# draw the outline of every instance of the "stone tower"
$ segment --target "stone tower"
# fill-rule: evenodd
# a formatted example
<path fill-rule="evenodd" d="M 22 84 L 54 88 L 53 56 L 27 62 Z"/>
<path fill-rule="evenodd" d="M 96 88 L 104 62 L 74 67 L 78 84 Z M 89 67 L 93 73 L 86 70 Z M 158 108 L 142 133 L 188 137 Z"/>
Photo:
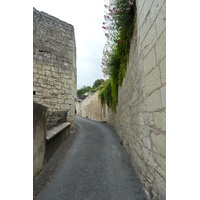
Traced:
<path fill-rule="evenodd" d="M 52 119 L 57 122 L 62 121 L 62 113 L 67 111 L 67 121 L 71 122 L 71 127 L 74 128 L 75 105 L 77 77 L 76 72 L 76 47 L 74 29 L 72 25 L 58 19 L 50 15 L 43 12 L 40 12 L 33 7 L 33 92 L 34 96 L 33 99 L 34 101 L 47 107 L 48 109 L 47 118 L 47 122 L 50 116 L 51 118 L 50 123 L 54 123 Z M 51 125 L 49 123 L 49 128 Z"/>

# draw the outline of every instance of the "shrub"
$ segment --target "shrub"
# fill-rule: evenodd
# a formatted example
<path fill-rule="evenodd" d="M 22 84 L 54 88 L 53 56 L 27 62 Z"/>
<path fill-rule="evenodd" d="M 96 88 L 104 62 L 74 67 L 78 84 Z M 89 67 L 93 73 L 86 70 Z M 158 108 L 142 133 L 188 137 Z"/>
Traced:
<path fill-rule="evenodd" d="M 135 0 L 133 3 L 129 0 L 110 0 L 109 5 L 105 5 L 106 11 L 106 15 L 104 15 L 105 20 L 102 27 L 105 31 L 105 35 L 107 38 L 107 42 L 104 47 L 102 61 L 102 70 L 105 75 L 109 77 L 106 85 L 105 83 L 99 95 L 103 103 L 107 103 L 108 107 L 109 107 L 116 112 L 116 108 L 118 100 L 118 87 L 122 85 L 123 79 L 125 76 L 129 54 L 131 37 L 133 33 L 134 25 L 136 18 L 136 7 Z"/>

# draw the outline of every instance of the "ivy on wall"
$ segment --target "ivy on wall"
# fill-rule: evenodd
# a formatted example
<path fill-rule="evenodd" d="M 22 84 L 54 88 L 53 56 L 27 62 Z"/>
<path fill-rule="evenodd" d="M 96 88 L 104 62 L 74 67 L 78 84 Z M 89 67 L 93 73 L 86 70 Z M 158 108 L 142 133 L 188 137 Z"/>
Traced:
<path fill-rule="evenodd" d="M 105 31 L 105 35 L 107 38 L 107 42 L 104 47 L 102 61 L 102 71 L 108 78 L 102 86 L 101 84 L 99 96 L 102 104 L 107 103 L 108 107 L 112 109 L 112 110 L 116 112 L 116 108 L 118 100 L 118 88 L 122 85 L 123 79 L 125 76 L 129 55 L 131 38 L 133 33 L 136 16 L 136 5 L 135 1 L 125 0 L 110 0 L 109 5 L 105 5 L 106 11 L 106 15 L 104 15 L 105 23 L 104 21 L 102 27 Z"/>

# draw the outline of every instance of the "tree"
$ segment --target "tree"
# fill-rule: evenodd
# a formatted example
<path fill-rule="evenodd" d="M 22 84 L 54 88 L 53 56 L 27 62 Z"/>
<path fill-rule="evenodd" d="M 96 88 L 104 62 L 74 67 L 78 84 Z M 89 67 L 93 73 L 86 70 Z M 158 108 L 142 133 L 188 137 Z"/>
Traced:
<path fill-rule="evenodd" d="M 93 84 L 92 89 L 95 89 L 96 88 L 104 82 L 104 80 L 102 79 L 97 79 Z"/>
<path fill-rule="evenodd" d="M 84 95 L 85 93 L 90 91 L 91 89 L 91 87 L 89 86 L 83 86 L 81 89 L 77 90 L 77 94 L 81 94 Z"/>

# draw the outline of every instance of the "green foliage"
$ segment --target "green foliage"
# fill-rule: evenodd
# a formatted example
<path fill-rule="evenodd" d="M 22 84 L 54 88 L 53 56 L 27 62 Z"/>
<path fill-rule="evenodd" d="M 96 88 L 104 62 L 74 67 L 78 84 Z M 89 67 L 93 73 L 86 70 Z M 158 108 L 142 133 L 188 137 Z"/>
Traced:
<path fill-rule="evenodd" d="M 93 84 L 92 89 L 94 89 L 101 85 L 104 81 L 103 79 L 97 79 Z"/>
<path fill-rule="evenodd" d="M 109 77 L 106 84 L 104 84 L 103 88 L 100 93 L 99 97 L 101 98 L 102 102 L 107 104 L 112 110 L 116 111 L 116 108 L 118 100 L 118 87 L 122 85 L 123 79 L 125 76 L 129 55 L 130 47 L 130 43 L 133 32 L 135 22 L 136 18 L 136 6 L 135 1 L 133 2 L 125 0 L 115 0 L 108 6 L 104 6 L 110 10 L 109 17 L 105 15 L 105 19 L 108 19 L 109 22 L 107 27 L 102 27 L 110 32 L 105 34 L 108 38 L 108 44 L 105 45 L 104 54 L 102 60 L 103 67 L 103 72 L 106 72 Z M 105 24 L 107 23 L 102 23 Z"/>
<path fill-rule="evenodd" d="M 89 86 L 83 86 L 81 89 L 77 90 L 77 94 L 82 94 L 83 95 L 88 92 L 90 91 L 91 92 L 96 92 L 104 82 L 104 80 L 102 79 L 98 79 L 93 83 L 93 87 L 92 88 Z"/>
<path fill-rule="evenodd" d="M 90 91 L 91 89 L 91 87 L 89 86 L 83 86 L 81 89 L 77 90 L 77 94 L 81 94 L 84 95 L 85 93 Z"/>
<path fill-rule="evenodd" d="M 108 107 L 111 108 L 112 108 L 113 104 L 112 106 L 112 96 L 111 83 L 111 79 L 106 80 L 104 83 L 103 83 L 99 93 L 99 97 L 101 100 L 101 102 L 102 104 L 107 103 Z"/>
<path fill-rule="evenodd" d="M 102 84 L 95 88 L 90 91 L 93 93 L 97 91 L 97 90 L 101 89 L 104 82 L 102 82 Z"/>

